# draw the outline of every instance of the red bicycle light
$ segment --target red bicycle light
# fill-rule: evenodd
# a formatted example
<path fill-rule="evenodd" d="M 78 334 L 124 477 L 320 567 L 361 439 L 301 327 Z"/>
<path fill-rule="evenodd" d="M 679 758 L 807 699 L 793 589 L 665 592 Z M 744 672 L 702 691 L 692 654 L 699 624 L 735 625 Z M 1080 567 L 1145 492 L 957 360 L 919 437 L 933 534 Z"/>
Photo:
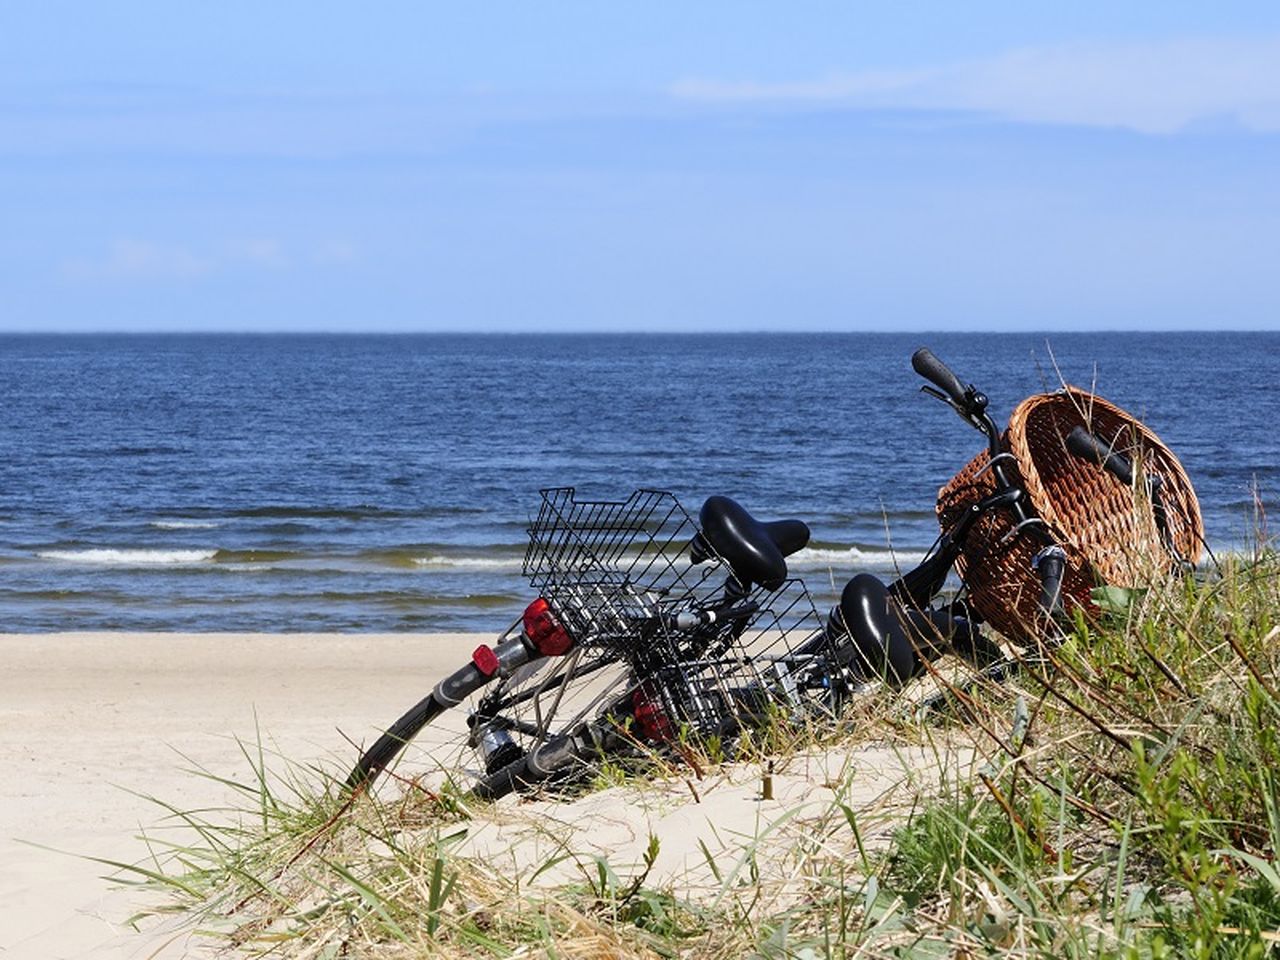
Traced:
<path fill-rule="evenodd" d="M 632 704 L 637 730 L 642 740 L 652 743 L 667 743 L 675 738 L 674 726 L 651 689 L 643 686 L 633 693 Z"/>
<path fill-rule="evenodd" d="M 542 654 L 548 656 L 559 656 L 567 652 L 573 645 L 573 639 L 551 610 L 546 600 L 541 597 L 530 603 L 523 615 L 523 629 L 533 646 Z"/>
<path fill-rule="evenodd" d="M 482 644 L 473 651 L 472 662 L 484 676 L 491 677 L 498 672 L 500 665 L 499 658 L 493 649 L 487 645 Z"/>

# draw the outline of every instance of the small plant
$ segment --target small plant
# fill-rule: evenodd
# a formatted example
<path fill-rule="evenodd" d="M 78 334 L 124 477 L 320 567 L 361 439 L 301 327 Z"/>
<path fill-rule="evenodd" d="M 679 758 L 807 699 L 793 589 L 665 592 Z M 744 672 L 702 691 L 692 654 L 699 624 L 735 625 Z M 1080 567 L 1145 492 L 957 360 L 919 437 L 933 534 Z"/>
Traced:
<path fill-rule="evenodd" d="M 626 765 L 613 759 L 607 757 L 602 759 L 594 767 L 594 773 L 591 783 L 591 790 L 603 790 L 612 787 L 625 785 L 631 777 L 631 772 Z"/>

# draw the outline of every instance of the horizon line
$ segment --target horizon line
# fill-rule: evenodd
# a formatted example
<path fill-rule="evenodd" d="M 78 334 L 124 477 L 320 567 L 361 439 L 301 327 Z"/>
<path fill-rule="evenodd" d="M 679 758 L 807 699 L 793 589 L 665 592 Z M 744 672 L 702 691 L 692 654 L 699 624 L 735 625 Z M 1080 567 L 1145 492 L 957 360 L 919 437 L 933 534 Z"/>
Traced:
<path fill-rule="evenodd" d="M 877 335 L 895 336 L 916 335 L 1014 334 L 1075 334 L 1098 335 L 1129 334 L 1262 333 L 1280 333 L 1280 325 L 1272 327 L 1133 327 L 1111 328 L 1047 327 L 1016 329 L 1004 327 L 976 327 L 960 329 L 924 328 L 910 330 L 874 328 L 856 330 L 829 328 L 792 329 L 770 328 L 684 330 L 621 329 L 613 330 L 562 329 L 514 330 L 492 329 L 439 329 L 429 330 L 377 329 L 368 330 L 311 328 L 255 330 L 240 328 L 190 330 L 173 328 L 152 329 L 132 328 L 94 330 L 84 329 L 49 330 L 23 329 L 0 330 L 0 336 L 57 337 L 100 336 L 263 336 L 494 336 L 667 336 L 674 337 L 780 335 Z"/>

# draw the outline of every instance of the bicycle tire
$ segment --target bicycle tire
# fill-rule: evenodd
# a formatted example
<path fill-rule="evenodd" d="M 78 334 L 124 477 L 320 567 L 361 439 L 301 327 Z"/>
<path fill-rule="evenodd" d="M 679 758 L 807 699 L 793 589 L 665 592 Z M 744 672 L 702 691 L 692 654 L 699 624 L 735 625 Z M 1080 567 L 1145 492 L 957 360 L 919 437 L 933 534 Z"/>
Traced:
<path fill-rule="evenodd" d="M 363 753 L 346 780 L 346 787 L 353 788 L 371 782 L 396 758 L 414 736 L 433 719 L 446 709 L 432 693 L 427 695 L 393 723 L 368 750 Z"/>
<path fill-rule="evenodd" d="M 499 678 L 456 703 L 443 703 L 436 692 L 427 695 L 391 724 L 361 756 L 345 782 L 348 789 L 369 788 L 383 771 L 393 766 L 412 743 L 430 762 L 415 771 L 414 779 L 420 781 L 434 774 L 440 789 L 449 783 L 456 792 L 496 801 L 524 784 L 517 769 L 533 749 L 590 719 L 616 708 L 634 684 L 629 665 L 606 650 L 538 660 L 515 670 L 511 677 Z M 466 719 L 467 715 L 493 718 L 480 724 L 504 728 L 521 754 L 490 768 L 479 746 L 480 736 Z M 424 745 L 420 733 L 434 726 L 441 732 Z"/>

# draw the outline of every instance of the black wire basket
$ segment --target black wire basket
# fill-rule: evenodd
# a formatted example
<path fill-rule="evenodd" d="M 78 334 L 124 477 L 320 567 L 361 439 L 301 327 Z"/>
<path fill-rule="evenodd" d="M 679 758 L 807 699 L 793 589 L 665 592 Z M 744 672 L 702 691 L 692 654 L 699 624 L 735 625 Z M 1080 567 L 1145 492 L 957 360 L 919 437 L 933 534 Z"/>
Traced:
<path fill-rule="evenodd" d="M 539 513 L 531 524 L 523 571 L 579 647 L 594 648 L 628 662 L 635 672 L 634 695 L 648 698 L 674 730 L 701 736 L 722 735 L 774 704 L 800 704 L 811 685 L 824 682 L 826 637 L 812 600 L 801 580 L 789 579 L 775 590 L 742 586 L 722 559 L 700 542 L 701 563 L 692 562 L 690 545 L 699 534 L 698 525 L 669 491 L 639 490 L 623 501 L 579 501 L 572 487 L 543 490 Z M 749 614 L 689 627 L 688 615 L 712 602 L 730 602 Z"/>

